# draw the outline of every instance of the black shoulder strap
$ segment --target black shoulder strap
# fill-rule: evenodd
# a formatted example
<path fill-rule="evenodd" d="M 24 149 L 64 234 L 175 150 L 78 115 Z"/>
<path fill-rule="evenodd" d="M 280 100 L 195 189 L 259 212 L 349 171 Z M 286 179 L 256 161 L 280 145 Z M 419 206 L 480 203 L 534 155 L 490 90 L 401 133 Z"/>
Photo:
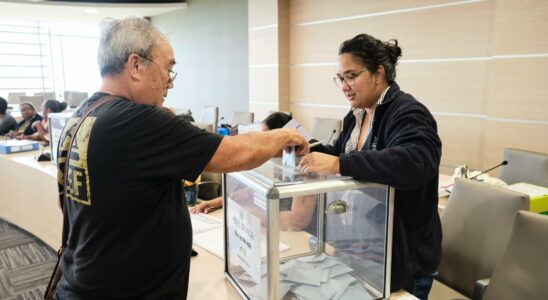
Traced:
<path fill-rule="evenodd" d="M 69 224 L 67 208 L 67 181 L 68 173 L 70 162 L 71 152 L 74 140 L 76 138 L 77 132 L 85 119 L 93 110 L 102 105 L 112 100 L 119 99 L 123 99 L 119 97 L 112 95 L 105 95 L 100 98 L 90 105 L 83 114 L 80 118 L 70 138 L 70 142 L 69 147 L 67 154 L 64 168 L 63 181 L 63 201 L 62 205 L 63 217 L 62 238 L 62 242 L 61 247 L 64 248 L 67 246 Z"/>

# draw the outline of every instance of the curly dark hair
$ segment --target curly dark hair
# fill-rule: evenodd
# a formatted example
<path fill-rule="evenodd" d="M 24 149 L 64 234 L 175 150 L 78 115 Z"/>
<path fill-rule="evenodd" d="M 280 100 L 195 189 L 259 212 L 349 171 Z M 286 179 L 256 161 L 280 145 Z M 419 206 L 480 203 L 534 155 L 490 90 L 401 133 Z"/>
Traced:
<path fill-rule="evenodd" d="M 339 51 L 339 55 L 346 53 L 351 54 L 372 73 L 377 72 L 379 66 L 383 65 L 385 72 L 386 81 L 390 84 L 396 79 L 396 67 L 398 60 L 402 54 L 402 50 L 398 45 L 398 41 L 394 39 L 384 42 L 367 34 L 359 34 L 353 38 L 345 41 L 341 45 Z"/>

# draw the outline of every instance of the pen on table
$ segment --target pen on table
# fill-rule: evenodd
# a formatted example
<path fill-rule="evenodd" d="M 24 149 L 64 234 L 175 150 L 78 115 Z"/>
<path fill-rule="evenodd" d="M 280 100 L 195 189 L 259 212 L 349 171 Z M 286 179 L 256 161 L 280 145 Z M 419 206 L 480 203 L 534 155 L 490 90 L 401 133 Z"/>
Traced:
<path fill-rule="evenodd" d="M 315 142 L 308 145 L 308 148 L 312 148 L 316 146 L 320 145 L 324 142 L 322 141 L 317 141 L 319 142 Z"/>

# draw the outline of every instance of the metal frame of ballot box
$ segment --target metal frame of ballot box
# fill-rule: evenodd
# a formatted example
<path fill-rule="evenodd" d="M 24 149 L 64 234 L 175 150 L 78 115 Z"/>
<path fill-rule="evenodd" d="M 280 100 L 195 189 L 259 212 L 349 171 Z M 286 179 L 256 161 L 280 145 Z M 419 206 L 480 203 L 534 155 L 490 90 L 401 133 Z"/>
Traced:
<path fill-rule="evenodd" d="M 230 176 L 261 194 L 266 196 L 266 224 L 267 300 L 280 300 L 279 282 L 280 262 L 280 228 L 279 223 L 280 199 L 296 196 L 313 195 L 319 195 L 318 212 L 323 214 L 318 220 L 317 246 L 315 252 L 312 248 L 310 252 L 284 258 L 284 262 L 290 259 L 308 255 L 325 253 L 324 220 L 323 212 L 326 208 L 326 193 L 367 188 L 381 188 L 386 189 L 386 222 L 385 227 L 386 237 L 384 251 L 385 262 L 384 267 L 384 290 L 380 291 L 364 282 L 364 287 L 371 293 L 375 295 L 380 299 L 388 299 L 390 295 L 393 214 L 394 200 L 394 188 L 380 184 L 356 181 L 349 177 L 338 176 L 334 178 L 309 182 L 294 182 L 290 183 L 282 182 L 274 182 L 266 176 L 252 170 L 242 172 L 223 174 L 224 220 L 224 258 L 225 276 L 236 289 L 243 299 L 251 299 L 244 287 L 243 288 L 229 271 L 229 246 L 228 219 L 230 206 L 227 201 L 234 201 L 227 197 L 226 185 L 228 176 Z"/>

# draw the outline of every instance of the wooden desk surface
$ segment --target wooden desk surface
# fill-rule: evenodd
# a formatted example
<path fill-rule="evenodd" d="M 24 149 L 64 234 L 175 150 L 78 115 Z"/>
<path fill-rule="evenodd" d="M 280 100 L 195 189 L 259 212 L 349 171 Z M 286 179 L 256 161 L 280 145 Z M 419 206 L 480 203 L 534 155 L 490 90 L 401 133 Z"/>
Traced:
<path fill-rule="evenodd" d="M 20 227 L 34 235 L 56 250 L 60 247 L 61 240 L 62 214 L 58 204 L 56 169 L 52 162 L 38 162 L 34 159 L 41 151 L 33 151 L 6 155 L 0 153 L 0 217 Z"/>
<path fill-rule="evenodd" d="M 59 247 L 61 238 L 62 214 L 58 206 L 58 201 L 56 169 L 52 162 L 37 162 L 35 158 L 40 152 L 35 151 L 6 155 L 0 153 L 0 217 L 18 226 L 31 233 L 55 249 Z M 224 270 L 224 261 L 200 248 L 195 246 L 200 255 L 191 259 L 190 281 L 188 295 L 188 299 L 242 299 L 231 284 L 225 279 Z M 391 299 L 417 299 L 404 291 L 399 291 L 391 294 Z M 222 218 L 222 211 L 216 211 L 217 216 Z"/>

